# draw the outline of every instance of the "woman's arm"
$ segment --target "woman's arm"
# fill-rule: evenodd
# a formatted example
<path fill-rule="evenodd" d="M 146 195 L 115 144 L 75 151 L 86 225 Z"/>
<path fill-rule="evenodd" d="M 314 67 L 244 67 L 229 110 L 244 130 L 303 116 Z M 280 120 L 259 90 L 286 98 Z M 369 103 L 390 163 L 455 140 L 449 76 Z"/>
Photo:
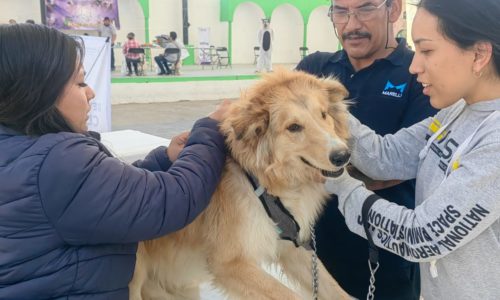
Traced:
<path fill-rule="evenodd" d="M 498 190 L 500 182 L 500 160 L 498 156 L 500 152 L 500 142 L 478 146 L 473 150 L 461 157 L 460 167 L 451 173 L 448 178 L 427 197 L 422 204 L 412 210 L 382 199 L 375 202 L 368 214 L 368 219 L 372 229 L 372 236 L 376 245 L 412 261 L 430 261 L 443 257 L 468 243 L 497 221 L 500 216 L 500 200 Z M 327 191 L 339 195 L 339 209 L 345 217 L 346 223 L 351 230 L 361 236 L 366 237 L 361 220 L 361 210 L 365 199 L 374 193 L 367 190 L 360 181 L 352 178 L 347 173 L 336 179 L 327 179 Z"/>
<path fill-rule="evenodd" d="M 354 116 L 350 115 L 349 122 L 352 139 L 351 144 L 351 163 L 364 174 L 372 179 L 379 180 L 406 180 L 415 178 L 419 161 L 419 152 L 425 145 L 427 141 L 428 128 L 433 118 L 428 118 L 408 128 L 404 128 L 393 134 L 388 134 L 382 137 L 376 134 L 373 130 L 359 122 Z"/>
<path fill-rule="evenodd" d="M 98 146 L 93 140 L 82 138 L 71 138 L 58 143 L 49 153 L 39 172 L 40 197 L 47 217 L 63 239 L 70 244 L 126 243 L 155 238 L 182 228 L 188 224 L 207 206 L 220 178 L 225 159 L 224 137 L 218 131 L 218 122 L 206 117 L 195 124 L 185 148 L 167 172 L 153 172 L 125 164 L 99 150 Z"/>

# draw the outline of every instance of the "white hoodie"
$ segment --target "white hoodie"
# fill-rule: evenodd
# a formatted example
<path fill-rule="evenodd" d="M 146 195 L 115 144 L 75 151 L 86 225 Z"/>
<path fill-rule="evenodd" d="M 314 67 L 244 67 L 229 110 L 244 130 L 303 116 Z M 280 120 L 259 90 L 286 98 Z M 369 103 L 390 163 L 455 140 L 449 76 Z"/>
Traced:
<path fill-rule="evenodd" d="M 372 206 L 368 218 L 373 230 L 372 235 L 376 245 L 412 261 L 421 262 L 422 295 L 425 300 L 436 299 L 470 300 L 475 299 L 500 299 L 500 99 L 468 105 L 462 101 L 411 127 L 403 129 L 395 134 L 381 137 L 352 117 L 350 122 L 353 139 L 352 163 L 364 173 L 374 179 L 382 180 L 399 179 L 404 180 L 416 178 L 416 208 L 412 210 L 381 199 Z M 339 195 L 339 209 L 344 214 L 349 230 L 366 237 L 361 222 L 361 208 L 364 201 L 372 192 L 366 190 L 362 183 L 348 176 L 330 180 L 326 184 L 328 190 Z M 437 135 L 426 149 L 427 139 L 447 123 L 446 129 Z M 447 170 L 450 160 L 462 144 L 460 157 L 455 157 Z"/>

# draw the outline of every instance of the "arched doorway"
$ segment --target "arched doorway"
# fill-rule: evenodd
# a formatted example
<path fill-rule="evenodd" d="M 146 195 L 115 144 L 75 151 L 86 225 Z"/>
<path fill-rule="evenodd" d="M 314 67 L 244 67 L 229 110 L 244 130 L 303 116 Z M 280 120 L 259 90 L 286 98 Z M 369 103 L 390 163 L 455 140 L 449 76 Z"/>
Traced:
<path fill-rule="evenodd" d="M 232 29 L 232 60 L 233 64 L 251 64 L 254 60 L 254 52 L 253 48 L 258 45 L 258 32 L 261 27 L 262 22 L 261 21 L 264 17 L 264 13 L 260 7 L 254 3 L 250 2 L 240 3 L 235 10 L 233 18 Z"/>
<path fill-rule="evenodd" d="M 307 28 L 308 31 L 307 38 L 308 36 L 307 45 L 310 54 L 316 51 L 331 52 L 337 51 L 339 42 L 335 34 L 334 28 L 332 23 L 328 17 L 328 6 L 320 6 L 311 12 Z"/>
<path fill-rule="evenodd" d="M 274 40 L 272 58 L 273 63 L 290 63 L 295 64 L 300 61 L 300 54 L 299 49 L 303 43 L 303 35 L 304 29 L 302 16 L 297 8 L 289 4 L 282 4 L 273 11 L 271 19 L 271 28 L 273 28 L 274 34 Z"/>
<path fill-rule="evenodd" d="M 142 43 L 151 41 L 145 41 L 146 38 L 145 33 L 145 26 L 144 15 L 140 3 L 136 0 L 124 0 L 120 1 L 118 6 L 121 26 L 123 28 L 127 28 L 127 31 L 123 30 L 117 31 L 117 41 L 121 42 L 126 41 L 126 36 L 128 32 L 134 32 L 136 36 L 136 40 Z"/>

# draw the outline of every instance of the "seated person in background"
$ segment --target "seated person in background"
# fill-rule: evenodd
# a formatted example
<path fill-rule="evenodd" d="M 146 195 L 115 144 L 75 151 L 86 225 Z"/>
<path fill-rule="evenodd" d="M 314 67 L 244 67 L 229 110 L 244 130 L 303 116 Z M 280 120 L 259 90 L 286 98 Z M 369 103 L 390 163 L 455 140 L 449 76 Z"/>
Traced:
<path fill-rule="evenodd" d="M 179 71 L 181 63 L 180 54 L 180 49 L 182 49 L 182 45 L 179 44 L 176 40 L 177 36 L 176 32 L 172 31 L 169 35 L 170 36 L 162 35 L 156 38 L 158 39 L 158 44 L 164 45 L 165 49 L 164 54 L 159 55 L 154 58 L 160 69 L 160 73 L 157 75 L 170 75 L 175 72 L 176 75 L 179 75 Z M 174 48 L 179 49 L 179 53 L 175 54 L 171 54 L 167 53 L 167 49 Z M 175 71 L 173 72 L 168 65 L 169 63 L 173 65 Z"/>
<path fill-rule="evenodd" d="M 154 57 L 154 59 L 158 66 L 160 70 L 161 71 L 157 74 L 160 75 L 168 75 L 172 74 L 172 73 L 168 65 L 167 61 L 165 57 L 165 53 L 161 54 L 158 54 L 160 55 Z M 166 47 L 166 46 L 170 39 L 170 37 L 166 35 L 161 35 L 156 37 L 157 39 L 157 43 L 162 47 Z"/>
<path fill-rule="evenodd" d="M 138 68 L 138 64 L 140 61 L 140 54 L 136 53 L 129 53 L 129 49 L 134 48 L 140 48 L 140 44 L 135 40 L 135 33 L 131 32 L 127 34 L 127 38 L 128 40 L 124 43 L 123 48 L 123 53 L 125 56 L 128 72 L 127 76 L 131 76 L 132 74 L 132 64 L 134 68 L 134 70 L 136 75 L 139 76 Z"/>
<path fill-rule="evenodd" d="M 184 46 L 176 41 L 177 37 L 177 33 L 173 31 L 172 30 L 169 34 L 170 38 L 170 42 L 166 44 L 166 49 L 171 48 L 176 48 L 180 51 L 176 54 L 170 54 L 166 55 L 166 58 L 168 62 L 173 64 L 175 67 L 175 75 L 179 75 L 180 73 L 180 69 L 182 61 L 181 58 L 181 50 Z"/>

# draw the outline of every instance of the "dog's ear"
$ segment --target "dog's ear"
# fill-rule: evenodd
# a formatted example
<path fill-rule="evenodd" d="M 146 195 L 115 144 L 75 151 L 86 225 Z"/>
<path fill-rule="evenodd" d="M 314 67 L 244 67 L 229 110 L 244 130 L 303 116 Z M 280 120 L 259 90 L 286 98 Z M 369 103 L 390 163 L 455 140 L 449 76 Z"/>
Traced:
<path fill-rule="evenodd" d="M 348 122 L 347 118 L 348 114 L 348 106 L 350 103 L 346 98 L 348 95 L 348 91 L 336 78 L 330 77 L 323 79 L 324 89 L 327 91 L 329 99 L 329 113 L 332 117 L 334 121 L 335 129 L 336 133 L 342 138 L 347 139 L 349 136 Z"/>
<path fill-rule="evenodd" d="M 234 104 L 228 118 L 224 121 L 223 128 L 224 133 L 230 138 L 237 141 L 241 140 L 258 138 L 264 135 L 267 130 L 269 123 L 269 114 L 268 105 L 257 97 L 253 97 L 253 98 L 241 100 Z"/>

